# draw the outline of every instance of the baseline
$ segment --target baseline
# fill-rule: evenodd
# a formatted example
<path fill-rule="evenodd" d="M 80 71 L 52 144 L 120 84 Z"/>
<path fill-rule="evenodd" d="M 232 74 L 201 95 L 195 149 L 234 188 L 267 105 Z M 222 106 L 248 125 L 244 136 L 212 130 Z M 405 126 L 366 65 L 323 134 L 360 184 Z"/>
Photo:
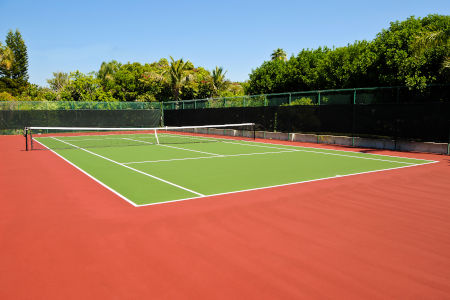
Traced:
<path fill-rule="evenodd" d="M 255 188 L 240 190 L 228 192 L 213 194 L 209 194 L 204 196 L 198 197 L 193 197 L 162 202 L 151 203 L 145 204 L 140 204 L 136 206 L 140 207 L 149 206 L 170 203 L 203 198 L 220 196 L 239 193 L 248 192 L 259 190 L 275 188 L 289 186 L 298 184 L 309 183 L 313 182 L 326 180 L 352 176 L 359 175 L 370 174 L 374 173 L 394 170 L 412 167 L 423 165 L 438 163 L 440 161 L 431 161 L 431 162 L 413 165 L 403 166 L 384 169 L 369 171 L 355 173 L 342 175 L 338 175 L 329 177 L 326 177 L 309 180 L 293 182 L 282 184 Z"/>
<path fill-rule="evenodd" d="M 205 196 L 205 195 L 174 183 L 161 178 L 144 172 L 131 167 L 119 162 L 113 160 L 96 153 L 64 141 L 58 139 L 54 137 L 51 138 L 54 139 L 60 142 L 64 143 L 81 150 L 111 162 L 118 165 L 122 166 L 136 172 L 141 174 L 147 176 L 165 183 L 176 187 L 200 196 Z"/>

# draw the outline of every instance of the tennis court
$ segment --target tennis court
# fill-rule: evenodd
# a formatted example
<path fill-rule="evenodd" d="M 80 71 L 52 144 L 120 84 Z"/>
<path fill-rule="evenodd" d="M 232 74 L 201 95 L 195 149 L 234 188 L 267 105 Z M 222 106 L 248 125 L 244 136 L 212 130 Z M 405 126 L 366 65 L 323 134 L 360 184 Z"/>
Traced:
<path fill-rule="evenodd" d="M 49 149 L 74 166 L 134 206 L 141 206 L 255 190 L 352 175 L 416 166 L 431 163 L 435 161 L 346 151 L 303 147 L 262 142 L 251 138 L 245 134 L 235 137 L 229 137 L 218 134 L 220 129 L 207 129 L 198 134 L 196 129 L 189 132 L 166 129 L 156 134 L 156 130 L 124 131 L 108 131 L 59 133 L 35 135 L 33 139 L 36 148 Z"/>

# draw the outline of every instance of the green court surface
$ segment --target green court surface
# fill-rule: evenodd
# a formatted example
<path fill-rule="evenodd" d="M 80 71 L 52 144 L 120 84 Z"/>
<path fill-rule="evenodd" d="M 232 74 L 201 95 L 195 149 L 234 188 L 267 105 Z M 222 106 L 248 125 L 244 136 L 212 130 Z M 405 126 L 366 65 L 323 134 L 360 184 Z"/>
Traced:
<path fill-rule="evenodd" d="M 159 134 L 160 144 L 157 144 L 152 134 L 109 134 L 107 135 L 36 137 L 35 141 L 50 149 L 63 158 L 74 165 L 135 206 L 139 206 L 250 190 L 343 176 L 426 164 L 432 161 L 345 151 L 273 144 L 244 140 L 180 136 L 169 134 Z"/>

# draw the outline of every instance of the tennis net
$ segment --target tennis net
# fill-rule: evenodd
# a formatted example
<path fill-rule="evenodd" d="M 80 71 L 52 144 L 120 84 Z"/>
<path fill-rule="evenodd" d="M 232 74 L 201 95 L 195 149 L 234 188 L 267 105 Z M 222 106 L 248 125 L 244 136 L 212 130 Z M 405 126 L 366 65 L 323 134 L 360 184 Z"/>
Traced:
<path fill-rule="evenodd" d="M 26 150 L 70 149 L 133 146 L 148 146 L 162 144 L 178 144 L 219 142 L 230 138 L 242 140 L 255 140 L 255 123 L 241 123 L 239 124 L 231 124 L 170 127 L 172 126 L 149 128 L 107 128 L 85 127 L 26 127 L 24 131 Z"/>

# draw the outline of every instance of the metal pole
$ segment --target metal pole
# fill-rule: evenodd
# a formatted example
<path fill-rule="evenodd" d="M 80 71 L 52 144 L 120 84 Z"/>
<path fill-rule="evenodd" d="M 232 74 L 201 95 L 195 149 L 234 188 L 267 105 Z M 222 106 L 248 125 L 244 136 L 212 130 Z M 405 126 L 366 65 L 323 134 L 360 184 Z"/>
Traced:
<path fill-rule="evenodd" d="M 24 133 L 24 135 L 26 143 L 26 151 L 28 151 L 28 130 L 25 126 Z"/>
<path fill-rule="evenodd" d="M 353 97 L 352 114 L 352 147 L 356 146 L 355 145 L 355 133 L 356 115 L 356 90 L 355 88 Z"/>

